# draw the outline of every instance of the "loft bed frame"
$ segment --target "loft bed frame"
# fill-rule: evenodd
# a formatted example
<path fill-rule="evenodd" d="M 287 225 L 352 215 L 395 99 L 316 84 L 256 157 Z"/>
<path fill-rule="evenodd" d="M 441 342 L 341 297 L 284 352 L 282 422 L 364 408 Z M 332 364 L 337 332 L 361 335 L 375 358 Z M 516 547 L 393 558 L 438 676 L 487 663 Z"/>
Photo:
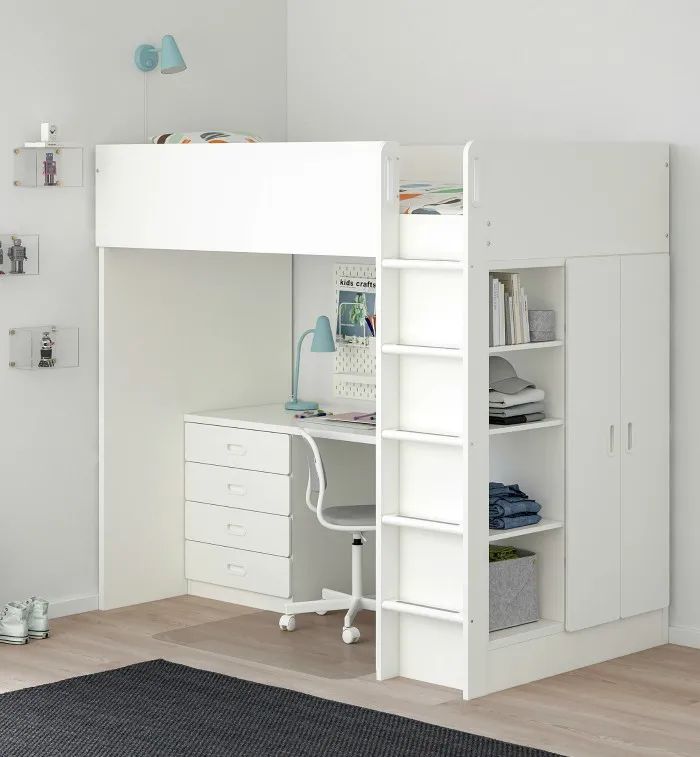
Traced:
<path fill-rule="evenodd" d="M 567 487 L 575 461 L 567 454 L 571 431 L 563 425 L 572 400 L 566 395 L 575 347 L 566 345 L 567 266 L 573 259 L 668 255 L 668 146 L 658 144 L 541 143 L 476 141 L 460 146 L 401 147 L 389 142 L 98 146 L 96 160 L 96 243 L 100 251 L 100 602 L 105 609 L 185 592 L 182 548 L 181 415 L 196 408 L 252 405 L 286 397 L 291 361 L 292 254 L 376 259 L 378 272 L 377 479 L 377 675 L 380 680 L 399 675 L 462 689 L 466 699 L 667 642 L 667 503 L 659 508 L 650 545 L 659 553 L 653 606 L 598 619 L 586 595 L 586 571 L 595 567 L 583 557 L 574 565 L 567 555 L 581 555 L 593 536 L 566 508 L 576 495 Z M 486 405 L 489 354 L 488 335 L 488 275 L 493 270 L 520 271 L 537 299 L 558 310 L 557 349 L 521 352 L 524 366 L 548 387 L 556 417 L 525 435 L 490 430 Z M 490 476 L 523 474 L 542 488 L 547 526 L 511 539 L 539 553 L 542 621 L 489 634 L 488 517 L 485 504 Z M 399 178 L 461 182 L 465 190 L 463 216 L 399 215 Z M 167 366 L 156 346 L 174 327 L 178 334 Z M 254 309 L 255 335 L 232 332 Z M 422 311 L 407 306 L 421 297 Z M 266 253 L 223 256 L 212 253 Z"/>

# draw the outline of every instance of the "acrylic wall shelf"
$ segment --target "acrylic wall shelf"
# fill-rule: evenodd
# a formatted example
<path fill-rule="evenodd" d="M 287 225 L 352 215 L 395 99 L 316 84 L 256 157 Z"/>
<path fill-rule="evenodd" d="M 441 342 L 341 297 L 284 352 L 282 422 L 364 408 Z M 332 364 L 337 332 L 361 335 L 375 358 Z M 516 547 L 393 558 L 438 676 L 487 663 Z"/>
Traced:
<path fill-rule="evenodd" d="M 75 367 L 79 366 L 79 329 L 75 327 L 58 327 L 51 325 L 41 326 L 12 328 L 9 332 L 10 343 L 9 356 L 9 367 L 27 370 L 45 370 Z"/>
<path fill-rule="evenodd" d="M 37 275 L 39 271 L 39 236 L 35 234 L 0 234 L 0 278 L 19 278 L 24 275 Z M 11 256 L 15 257 L 14 266 L 12 261 Z M 23 246 L 24 252 L 20 251 Z"/>
<path fill-rule="evenodd" d="M 56 145 L 52 146 L 14 148 L 14 185 L 18 187 L 33 188 L 77 187 L 83 186 L 83 148 L 79 146 Z"/>

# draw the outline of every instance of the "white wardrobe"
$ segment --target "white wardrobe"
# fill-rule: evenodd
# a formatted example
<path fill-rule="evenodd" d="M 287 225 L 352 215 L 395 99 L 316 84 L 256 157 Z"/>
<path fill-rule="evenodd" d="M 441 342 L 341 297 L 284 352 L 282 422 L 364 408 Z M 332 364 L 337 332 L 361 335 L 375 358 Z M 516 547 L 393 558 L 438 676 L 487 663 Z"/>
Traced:
<path fill-rule="evenodd" d="M 648 254 L 567 259 L 567 431 L 566 630 L 576 631 L 666 607 L 669 602 L 669 255 Z"/>

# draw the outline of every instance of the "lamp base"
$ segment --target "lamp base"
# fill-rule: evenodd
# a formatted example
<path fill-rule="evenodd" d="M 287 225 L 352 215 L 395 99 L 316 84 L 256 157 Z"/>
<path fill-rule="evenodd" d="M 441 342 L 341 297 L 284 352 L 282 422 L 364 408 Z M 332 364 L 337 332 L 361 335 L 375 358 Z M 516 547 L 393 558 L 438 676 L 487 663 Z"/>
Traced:
<path fill-rule="evenodd" d="M 137 47 L 134 56 L 134 61 L 138 69 L 144 72 L 148 72 L 154 70 L 158 63 L 158 52 L 154 46 L 146 44 L 142 44 Z"/>
<path fill-rule="evenodd" d="M 317 410 L 319 407 L 318 403 L 298 400 L 290 400 L 285 403 L 285 410 L 303 411 L 312 410 Z"/>

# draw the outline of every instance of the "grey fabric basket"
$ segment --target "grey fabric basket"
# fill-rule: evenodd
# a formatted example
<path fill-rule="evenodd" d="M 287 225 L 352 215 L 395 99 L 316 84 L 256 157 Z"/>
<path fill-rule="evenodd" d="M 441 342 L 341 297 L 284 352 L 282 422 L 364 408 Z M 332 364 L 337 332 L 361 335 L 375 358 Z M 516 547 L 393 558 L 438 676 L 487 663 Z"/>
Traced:
<path fill-rule="evenodd" d="M 529 310 L 528 315 L 529 321 L 530 341 L 534 342 L 551 341 L 555 340 L 555 312 L 552 310 Z"/>
<path fill-rule="evenodd" d="M 489 562 L 489 631 L 495 631 L 539 620 L 536 555 L 526 550 L 517 549 L 518 559 Z"/>

